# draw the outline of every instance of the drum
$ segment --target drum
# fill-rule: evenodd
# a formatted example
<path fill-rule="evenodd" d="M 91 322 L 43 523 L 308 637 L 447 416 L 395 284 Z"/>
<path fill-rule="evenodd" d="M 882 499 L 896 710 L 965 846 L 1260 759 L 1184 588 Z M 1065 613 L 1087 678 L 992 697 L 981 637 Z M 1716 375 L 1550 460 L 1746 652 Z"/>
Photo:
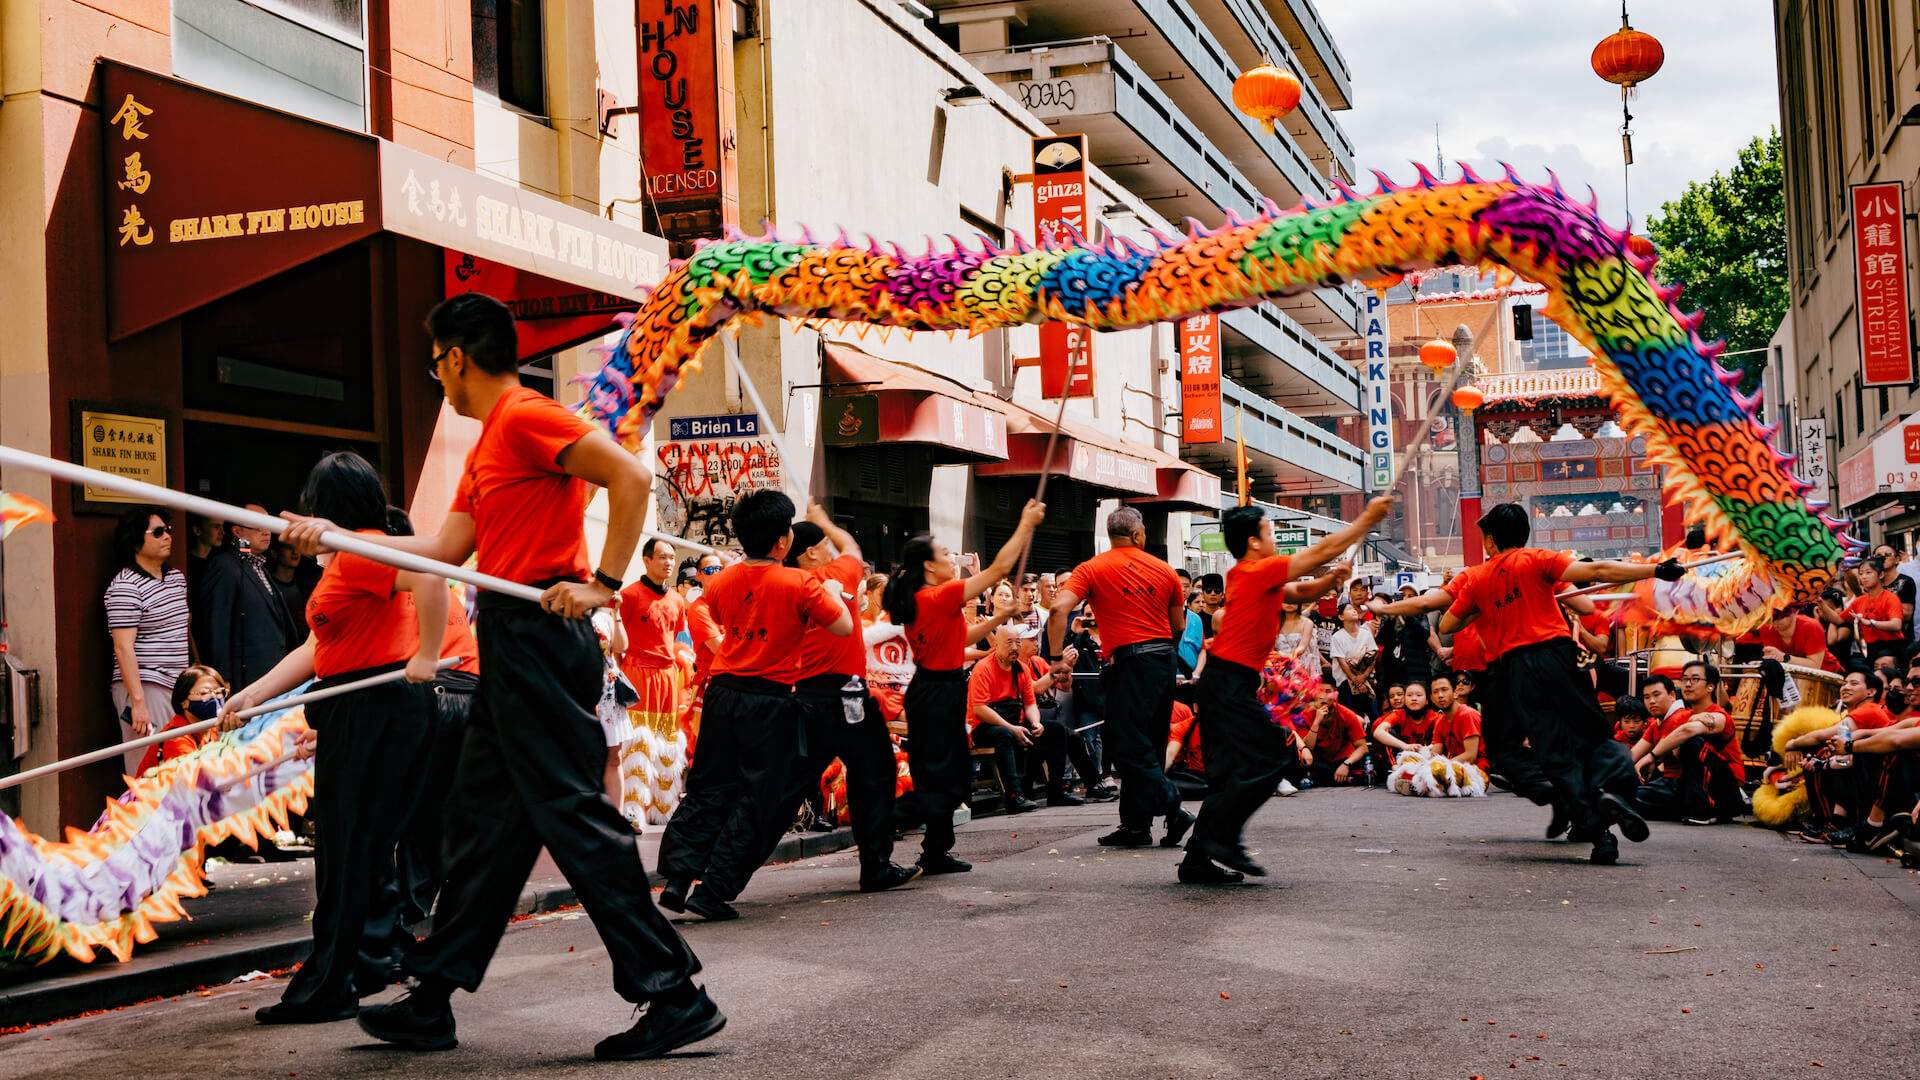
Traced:
<path fill-rule="evenodd" d="M 1800 691 L 1801 705 L 1838 709 L 1839 692 L 1844 680 L 1842 675 L 1815 668 L 1792 664 L 1782 664 L 1788 675 Z"/>

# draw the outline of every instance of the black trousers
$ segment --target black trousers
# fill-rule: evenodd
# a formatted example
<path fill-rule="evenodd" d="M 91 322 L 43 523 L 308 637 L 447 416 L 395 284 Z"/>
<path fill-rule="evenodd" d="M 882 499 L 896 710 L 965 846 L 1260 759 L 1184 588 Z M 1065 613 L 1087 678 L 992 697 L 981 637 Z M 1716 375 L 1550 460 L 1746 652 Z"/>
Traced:
<path fill-rule="evenodd" d="M 1043 713 L 1041 719 L 1042 730 L 1028 747 L 1022 747 L 1011 729 L 983 723 L 972 729 L 973 745 L 991 747 L 995 752 L 996 765 L 1010 796 L 1024 796 L 1035 772 L 1043 766 L 1047 773 L 1047 790 L 1050 795 L 1064 793 L 1068 735 L 1064 724 L 1056 715 L 1050 718 Z M 1014 701 L 992 703 L 992 707 L 1004 720 L 1024 727 L 1024 710 Z"/>
<path fill-rule="evenodd" d="M 779 816 L 782 823 L 762 839 L 761 863 L 771 856 L 803 801 L 818 793 L 822 772 L 837 757 L 845 768 L 850 826 L 857 846 L 863 879 L 874 877 L 891 862 L 893 849 L 893 821 L 897 768 L 890 737 L 883 716 L 863 687 L 857 694 L 842 693 L 850 677 L 832 675 L 799 683 L 795 695 L 805 731 L 807 754 L 797 758 L 786 783 Z M 858 722 L 848 722 L 850 710 L 859 714 Z"/>
<path fill-rule="evenodd" d="M 1316 786 L 1336 786 L 1342 782 L 1335 780 L 1336 769 L 1344 763 L 1344 759 L 1324 760 L 1316 758 L 1307 768 L 1309 777 Z M 1351 785 L 1363 784 L 1366 777 L 1364 766 L 1359 762 L 1349 767 L 1346 784 Z"/>
<path fill-rule="evenodd" d="M 432 933 L 409 966 L 417 975 L 471 991 L 478 987 L 542 848 L 546 848 L 580 899 L 610 956 L 615 990 L 629 1002 L 643 1003 L 682 987 L 701 968 L 698 959 L 654 905 L 633 830 L 604 792 L 605 740 L 596 713 L 604 672 L 601 648 L 589 621 L 552 617 L 533 604 L 489 595 L 482 596 L 478 628 L 482 673 L 447 808 L 443 853 L 445 881 L 435 909 Z"/>
<path fill-rule="evenodd" d="M 700 878 L 702 893 L 727 902 L 737 897 L 773 847 L 764 841 L 771 835 L 775 844 L 794 818 L 786 796 L 798 763 L 808 752 L 801 726 L 801 709 L 788 685 L 764 680 L 716 674 L 706 689 L 698 744 L 688 776 L 685 795 L 667 823 L 660 851 L 658 872 L 666 878 L 682 882 Z"/>
<path fill-rule="evenodd" d="M 313 950 L 288 984 L 282 1000 L 288 1004 L 324 1008 L 356 1001 L 356 982 L 370 993 L 386 985 L 388 967 L 401 943 L 392 907 L 393 853 L 408 817 L 421 772 L 431 722 L 426 688 L 398 681 L 309 704 L 306 715 L 319 740 L 314 769 L 315 795 L 309 812 L 319 831 L 316 855 L 316 904 L 312 922 Z M 352 672 L 329 681 L 345 682 L 371 672 Z"/>
<path fill-rule="evenodd" d="M 1521 717 L 1515 714 L 1506 698 L 1498 671 L 1492 668 L 1476 675 L 1477 697 L 1481 703 L 1483 740 L 1490 769 L 1503 777 L 1514 792 L 1541 805 L 1553 802 L 1553 792 L 1534 749 L 1527 744 L 1527 732 Z"/>
<path fill-rule="evenodd" d="M 1516 726 L 1523 730 L 1549 786 L 1548 800 L 1564 809 L 1573 824 L 1596 833 L 1606 824 L 1597 804 L 1601 794 L 1610 793 L 1632 800 L 1639 785 L 1627 748 L 1613 739 L 1611 725 L 1600 709 L 1590 678 L 1578 668 L 1572 640 L 1560 638 L 1511 650 L 1494 664 L 1503 738 L 1510 739 Z M 1539 801 L 1537 789 L 1531 790 L 1507 771 L 1519 792 Z"/>
<path fill-rule="evenodd" d="M 1193 835 L 1198 846 L 1188 848 L 1203 855 L 1205 846 L 1229 850 L 1240 848 L 1245 823 L 1272 796 L 1288 768 L 1298 764 L 1297 754 L 1282 728 L 1274 724 L 1258 698 L 1260 672 L 1210 655 L 1198 681 L 1196 715 L 1201 729 L 1208 788 Z"/>
<path fill-rule="evenodd" d="M 1675 751 L 1681 772 L 1678 779 L 1662 776 L 1637 788 L 1634 801 L 1643 816 L 1664 820 L 1677 820 L 1681 818 L 1730 820 L 1741 812 L 1743 805 L 1739 784 L 1722 758 L 1709 752 L 1705 736 L 1695 736 Z"/>
<path fill-rule="evenodd" d="M 463 671 L 444 671 L 436 679 L 432 689 L 434 720 L 412 819 L 400 841 L 396 855 L 397 920 L 409 927 L 428 918 L 441 885 L 441 853 L 445 822 L 445 806 L 453 784 L 478 684 L 477 676 Z"/>
<path fill-rule="evenodd" d="M 966 721 L 967 682 L 963 671 L 939 671 L 919 667 L 904 694 L 904 711 L 907 719 L 909 765 L 914 787 L 916 817 L 924 825 L 923 858 L 948 854 L 954 845 L 953 812 L 968 799 L 971 785 L 971 762 Z"/>
<path fill-rule="evenodd" d="M 1119 816 L 1122 828 L 1146 830 L 1154 818 L 1168 814 L 1179 807 L 1179 792 L 1164 773 L 1164 755 L 1169 735 L 1175 677 L 1175 651 L 1170 641 L 1127 646 L 1117 650 L 1100 678 L 1105 702 L 1103 737 L 1106 760 L 1120 780 Z"/>
<path fill-rule="evenodd" d="M 1079 721 L 1076 717 L 1071 693 L 1055 692 L 1053 705 L 1042 701 L 1039 706 L 1042 723 L 1048 725 L 1057 722 L 1062 731 L 1066 757 L 1081 781 L 1090 789 L 1099 782 L 1099 769 L 1096 760 L 1099 743 L 1088 736 L 1097 736 L 1099 728 L 1084 732 L 1075 733 L 1072 729 L 1094 720 Z"/>

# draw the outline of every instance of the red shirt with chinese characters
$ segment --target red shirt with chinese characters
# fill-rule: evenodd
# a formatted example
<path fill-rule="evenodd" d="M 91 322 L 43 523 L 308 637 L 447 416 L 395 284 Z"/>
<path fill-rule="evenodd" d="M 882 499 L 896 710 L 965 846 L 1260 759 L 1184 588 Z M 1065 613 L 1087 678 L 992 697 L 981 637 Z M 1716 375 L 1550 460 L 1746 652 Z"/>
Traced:
<path fill-rule="evenodd" d="M 1180 609 L 1179 624 L 1185 628 L 1184 601 L 1177 577 L 1169 564 L 1139 548 L 1124 546 L 1111 548 L 1081 565 L 1072 573 L 1065 588 L 1088 601 L 1101 629 L 1101 658 L 1110 657 L 1115 649 L 1147 641 L 1168 640 L 1174 635 L 1174 610 Z"/>
<path fill-rule="evenodd" d="M 1447 589 L 1456 598 L 1449 611 L 1458 618 L 1474 613 L 1487 659 L 1495 661 L 1514 649 L 1570 636 L 1568 624 L 1555 597 L 1561 583 L 1560 577 L 1575 560 L 1570 554 L 1533 548 L 1517 548 L 1504 551 L 1451 583 Z"/>
<path fill-rule="evenodd" d="M 733 564 L 715 576 L 703 593 L 715 622 L 724 628 L 724 640 L 714 656 L 713 673 L 758 678 L 791 685 L 801 675 L 799 641 L 809 626 L 831 625 L 843 612 L 842 605 L 824 592 L 818 579 L 800 570 L 771 563 L 747 562 Z"/>
<path fill-rule="evenodd" d="M 515 387 L 502 395 L 484 421 L 480 436 L 469 454 L 450 509 L 473 515 L 479 572 L 531 585 L 563 580 L 585 582 L 589 577 L 583 515 L 591 485 L 566 473 L 558 461 L 563 452 L 595 429 L 556 401 L 529 387 Z"/>

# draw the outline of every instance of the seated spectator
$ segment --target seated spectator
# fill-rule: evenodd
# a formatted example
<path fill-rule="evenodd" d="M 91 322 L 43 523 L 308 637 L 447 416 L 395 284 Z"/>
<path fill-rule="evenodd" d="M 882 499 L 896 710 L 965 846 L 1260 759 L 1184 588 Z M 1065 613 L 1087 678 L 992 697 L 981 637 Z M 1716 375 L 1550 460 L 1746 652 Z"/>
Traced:
<path fill-rule="evenodd" d="M 1847 674 L 1840 690 L 1841 722 L 1795 738 L 1786 744 L 1788 768 L 1803 767 L 1810 812 L 1809 824 L 1799 831 L 1802 839 L 1866 852 L 1885 830 L 1885 805 L 1899 793 L 1892 790 L 1899 761 L 1894 752 L 1911 748 L 1913 726 L 1900 729 L 1882 703 L 1883 689 L 1875 672 L 1856 670 Z"/>
<path fill-rule="evenodd" d="M 1475 764 L 1484 773 L 1488 767 L 1482 735 L 1482 719 L 1478 711 L 1458 700 L 1452 676 L 1442 673 L 1434 676 L 1428 683 L 1428 694 L 1434 719 L 1432 738 L 1440 745 L 1442 754 L 1456 761 Z"/>
<path fill-rule="evenodd" d="M 1613 739 L 1630 749 L 1643 737 L 1648 721 L 1647 709 L 1639 697 L 1625 696 L 1616 699 L 1616 720 Z"/>
<path fill-rule="evenodd" d="M 184 669 L 176 679 L 171 692 L 172 717 L 162 730 L 171 731 L 198 722 L 217 719 L 230 689 L 226 680 L 214 668 L 194 664 Z M 148 746 L 138 766 L 136 776 L 145 776 L 163 763 L 192 753 L 202 741 L 193 735 L 185 735 Z"/>
<path fill-rule="evenodd" d="M 1018 626 L 1003 624 L 990 634 L 991 652 L 975 664 L 969 678 L 968 707 L 973 744 L 993 748 L 999 773 L 1007 793 L 1006 806 L 1008 813 L 1023 813 L 1037 808 L 1038 804 L 1026 797 L 1023 765 L 1038 761 L 1047 767 L 1049 805 L 1076 805 L 1080 802 L 1067 794 L 1065 783 L 1065 728 L 1056 720 L 1051 726 L 1042 722 L 1028 669 L 1018 661 Z"/>
<path fill-rule="evenodd" d="M 1338 692 L 1330 683 L 1323 683 L 1318 689 L 1316 703 L 1309 720 L 1305 744 L 1311 755 L 1310 777 L 1315 784 L 1363 784 L 1368 780 L 1362 765 L 1369 751 L 1365 723 L 1358 714 L 1337 701 Z"/>
<path fill-rule="evenodd" d="M 1782 609 L 1754 634 L 1754 640 L 1760 646 L 1762 658 L 1838 673 L 1842 671 L 1839 661 L 1827 648 L 1827 636 L 1819 621 L 1807 615 L 1797 606 Z"/>
<path fill-rule="evenodd" d="M 1823 600 L 1819 607 L 1821 617 L 1830 624 L 1850 628 L 1864 649 L 1867 662 L 1871 664 L 1883 656 L 1901 657 L 1907 641 L 1904 608 L 1896 594 L 1883 587 L 1883 574 L 1892 572 L 1875 559 L 1867 559 L 1854 568 L 1861 593 L 1842 608 L 1837 608 L 1829 601 Z"/>
<path fill-rule="evenodd" d="M 1680 682 L 1681 708 L 1668 712 L 1656 732 L 1650 729 L 1634 747 L 1636 761 L 1644 755 L 1661 764 L 1662 776 L 1641 786 L 1635 797 L 1643 816 L 1665 820 L 1680 819 L 1685 824 L 1699 826 L 1734 820 L 1743 810 L 1744 759 L 1734 726 L 1718 700 L 1720 673 L 1712 663 L 1698 660 L 1685 664 Z"/>
<path fill-rule="evenodd" d="M 1074 733 L 1071 675 L 1058 673 L 1057 668 L 1039 655 L 1040 628 L 1028 628 L 1018 633 L 1018 655 L 1030 678 L 1043 726 L 1056 725 L 1063 729 L 1067 755 L 1081 781 L 1089 789 L 1086 797 L 1095 801 L 1117 800 L 1117 791 L 1110 794 L 1099 788 L 1093 763 L 1085 741 Z M 1063 650 L 1062 661 L 1069 669 L 1078 661 L 1077 652 L 1070 646 Z M 1077 805 L 1085 801 L 1068 793 L 1060 805 Z"/>
<path fill-rule="evenodd" d="M 1909 705 L 1908 700 L 1909 683 L 1907 677 L 1896 674 L 1888 674 L 1882 679 L 1886 687 L 1883 700 L 1884 706 L 1897 724 L 1917 714 Z"/>
<path fill-rule="evenodd" d="M 1386 751 L 1390 761 L 1401 752 L 1436 746 L 1435 725 L 1437 717 L 1431 707 L 1428 683 L 1413 682 L 1400 689 L 1402 705 L 1383 714 L 1372 730 L 1372 739 Z"/>
<path fill-rule="evenodd" d="M 1192 709 L 1183 702 L 1174 701 L 1169 736 L 1165 757 L 1165 772 L 1178 789 L 1183 800 L 1201 799 L 1205 797 L 1207 789 L 1204 761 L 1201 748 L 1201 734 Z"/>

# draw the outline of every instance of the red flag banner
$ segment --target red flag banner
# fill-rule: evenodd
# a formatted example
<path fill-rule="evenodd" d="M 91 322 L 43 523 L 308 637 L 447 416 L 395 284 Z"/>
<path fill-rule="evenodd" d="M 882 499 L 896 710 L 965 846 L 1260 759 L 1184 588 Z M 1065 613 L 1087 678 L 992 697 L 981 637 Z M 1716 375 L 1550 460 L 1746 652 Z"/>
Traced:
<path fill-rule="evenodd" d="M 1219 318 L 1216 313 L 1183 319 L 1179 324 L 1179 345 L 1181 361 L 1182 441 L 1189 444 L 1219 443 L 1223 437 L 1221 426 L 1222 398 L 1219 362 Z"/>
<path fill-rule="evenodd" d="M 1074 236 L 1087 236 L 1086 136 L 1079 134 L 1037 137 L 1032 140 L 1034 221 L 1037 239 L 1044 245 L 1050 242 L 1070 242 Z M 1042 393 L 1046 397 L 1093 397 L 1093 331 L 1083 326 L 1049 322 L 1040 327 L 1040 358 Z"/>
<path fill-rule="evenodd" d="M 1856 321 L 1859 328 L 1863 386 L 1906 386 L 1916 380 L 1911 332 L 1903 188 L 1899 182 L 1856 185 L 1850 188 L 1857 292 Z"/>

